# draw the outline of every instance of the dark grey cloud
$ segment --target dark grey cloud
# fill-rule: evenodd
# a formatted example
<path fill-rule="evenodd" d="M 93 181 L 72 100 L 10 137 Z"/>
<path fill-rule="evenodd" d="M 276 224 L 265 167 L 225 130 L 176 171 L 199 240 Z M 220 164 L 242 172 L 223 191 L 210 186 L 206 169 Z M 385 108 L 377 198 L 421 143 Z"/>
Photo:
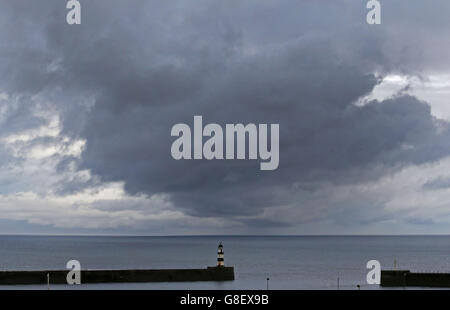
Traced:
<path fill-rule="evenodd" d="M 126 190 L 131 194 L 168 193 L 175 206 L 194 216 L 238 217 L 259 215 L 265 207 L 299 204 L 298 195 L 326 184 L 355 184 L 375 180 L 406 166 L 433 162 L 450 154 L 448 124 L 434 119 L 427 104 L 412 96 L 398 96 L 391 99 L 360 106 L 353 104 L 361 97 L 371 92 L 380 81 L 374 73 L 405 72 L 416 73 L 448 67 L 448 57 L 437 64 L 434 56 L 441 56 L 448 43 L 442 42 L 441 24 L 413 18 L 415 13 L 428 6 L 415 0 L 406 6 L 383 3 L 383 24 L 377 28 L 365 25 L 365 2 L 351 5 L 338 1 L 281 1 L 274 4 L 251 1 L 227 4 L 210 1 L 145 1 L 131 4 L 121 1 L 83 2 L 82 26 L 68 26 L 64 20 L 65 9 L 55 0 L 29 4 L 22 1 L 7 4 L 7 30 L 0 32 L 6 43 L 0 50 L 3 89 L 26 98 L 38 94 L 51 99 L 61 113 L 65 134 L 86 139 L 86 145 L 78 169 L 87 168 L 102 181 L 124 181 Z M 194 115 L 202 115 L 205 123 L 280 123 L 280 167 L 273 172 L 260 171 L 256 161 L 174 161 L 170 155 L 170 128 L 178 122 L 192 124 Z M 62 185 L 61 191 L 76 191 L 91 183 L 74 182 Z M 274 221 L 242 220 L 249 225 L 279 225 Z M 432 20 L 448 20 L 441 9 Z M 24 19 L 13 18 L 26 8 Z M 429 49 L 425 46 L 437 42 L 441 45 Z M 436 1 L 440 5 L 448 7 L 448 2 Z"/>

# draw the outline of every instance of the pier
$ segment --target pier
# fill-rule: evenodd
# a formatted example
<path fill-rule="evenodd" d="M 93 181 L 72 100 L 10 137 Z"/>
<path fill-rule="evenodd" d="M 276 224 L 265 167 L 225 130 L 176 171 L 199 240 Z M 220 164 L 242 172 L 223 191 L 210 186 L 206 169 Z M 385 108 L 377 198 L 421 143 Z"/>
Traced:
<path fill-rule="evenodd" d="M 145 270 L 141 269 L 129 270 L 81 270 L 81 283 L 109 283 L 132 282 L 176 282 L 199 281 L 225 281 L 234 280 L 234 267 L 208 267 L 204 269 L 163 269 Z M 0 285 L 13 285 L 36 284 L 47 284 L 47 275 L 49 275 L 49 280 L 50 284 L 67 284 L 66 277 L 69 270 L 42 270 L 40 271 L 0 271 Z"/>
<path fill-rule="evenodd" d="M 222 242 L 218 245 L 217 260 L 217 266 L 200 269 L 135 269 L 113 270 L 79 270 L 81 279 L 80 283 L 98 283 L 155 282 L 176 282 L 211 281 L 230 281 L 234 280 L 234 267 L 226 267 L 224 264 L 224 254 Z M 68 274 L 70 270 L 39 270 L 23 271 L 0 271 L 0 285 L 56 284 L 68 284 Z"/>
<path fill-rule="evenodd" d="M 380 286 L 385 287 L 450 287 L 450 273 L 425 273 L 411 272 L 408 270 L 381 270 L 381 277 Z"/>

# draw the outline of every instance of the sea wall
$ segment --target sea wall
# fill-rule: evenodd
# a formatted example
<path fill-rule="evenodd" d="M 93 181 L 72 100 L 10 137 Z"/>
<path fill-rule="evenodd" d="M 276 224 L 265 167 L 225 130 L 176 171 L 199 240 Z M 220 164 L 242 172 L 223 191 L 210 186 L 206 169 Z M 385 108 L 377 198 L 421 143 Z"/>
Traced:
<path fill-rule="evenodd" d="M 408 270 L 381 270 L 381 277 L 380 286 L 389 287 L 400 287 L 404 286 L 425 287 L 450 287 L 450 273 L 415 273 Z"/>
<path fill-rule="evenodd" d="M 223 281 L 234 280 L 234 267 L 208 267 L 205 269 L 178 269 L 132 270 L 81 270 L 81 282 L 85 283 L 143 282 L 175 282 L 198 281 Z M 33 284 L 47 284 L 47 274 L 49 274 L 50 284 L 65 284 L 67 275 L 70 270 L 42 270 L 40 271 L 0 271 L 0 285 Z"/>

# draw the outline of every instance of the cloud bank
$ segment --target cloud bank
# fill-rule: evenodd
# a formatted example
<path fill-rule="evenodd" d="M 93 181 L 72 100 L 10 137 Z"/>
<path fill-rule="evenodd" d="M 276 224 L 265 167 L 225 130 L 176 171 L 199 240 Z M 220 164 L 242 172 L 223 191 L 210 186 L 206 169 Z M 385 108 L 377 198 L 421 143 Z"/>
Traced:
<path fill-rule="evenodd" d="M 25 232 L 39 225 L 62 231 L 173 233 L 350 233 L 405 232 L 442 231 L 450 209 L 427 194 L 433 186 L 446 194 L 445 168 L 450 154 L 449 124 L 443 110 L 437 115 L 433 103 L 446 104 L 440 88 L 431 90 L 427 81 L 450 74 L 449 43 L 446 10 L 450 4 L 444 1 L 429 3 L 418 1 L 383 3 L 382 25 L 370 26 L 365 23 L 365 4 L 346 1 L 296 1 L 219 3 L 215 1 L 145 1 L 131 4 L 122 1 L 82 2 L 82 25 L 72 27 L 65 22 L 65 7 L 56 1 L 27 2 L 21 0 L 5 4 L 0 15 L 0 70 L 1 182 L 0 209 L 4 220 L 21 221 Z M 276 171 L 260 171 L 257 161 L 174 161 L 170 154 L 170 127 L 179 122 L 191 124 L 194 115 L 202 115 L 206 123 L 280 123 L 280 165 Z"/>

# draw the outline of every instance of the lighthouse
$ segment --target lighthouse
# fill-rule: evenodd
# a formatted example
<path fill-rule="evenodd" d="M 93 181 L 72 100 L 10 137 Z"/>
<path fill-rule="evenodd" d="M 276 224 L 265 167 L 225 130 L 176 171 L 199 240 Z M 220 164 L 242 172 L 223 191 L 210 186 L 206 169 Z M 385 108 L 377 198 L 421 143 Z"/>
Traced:
<path fill-rule="evenodd" d="M 217 264 L 218 267 L 223 267 L 224 265 L 224 255 L 222 243 L 219 243 L 218 249 Z"/>

